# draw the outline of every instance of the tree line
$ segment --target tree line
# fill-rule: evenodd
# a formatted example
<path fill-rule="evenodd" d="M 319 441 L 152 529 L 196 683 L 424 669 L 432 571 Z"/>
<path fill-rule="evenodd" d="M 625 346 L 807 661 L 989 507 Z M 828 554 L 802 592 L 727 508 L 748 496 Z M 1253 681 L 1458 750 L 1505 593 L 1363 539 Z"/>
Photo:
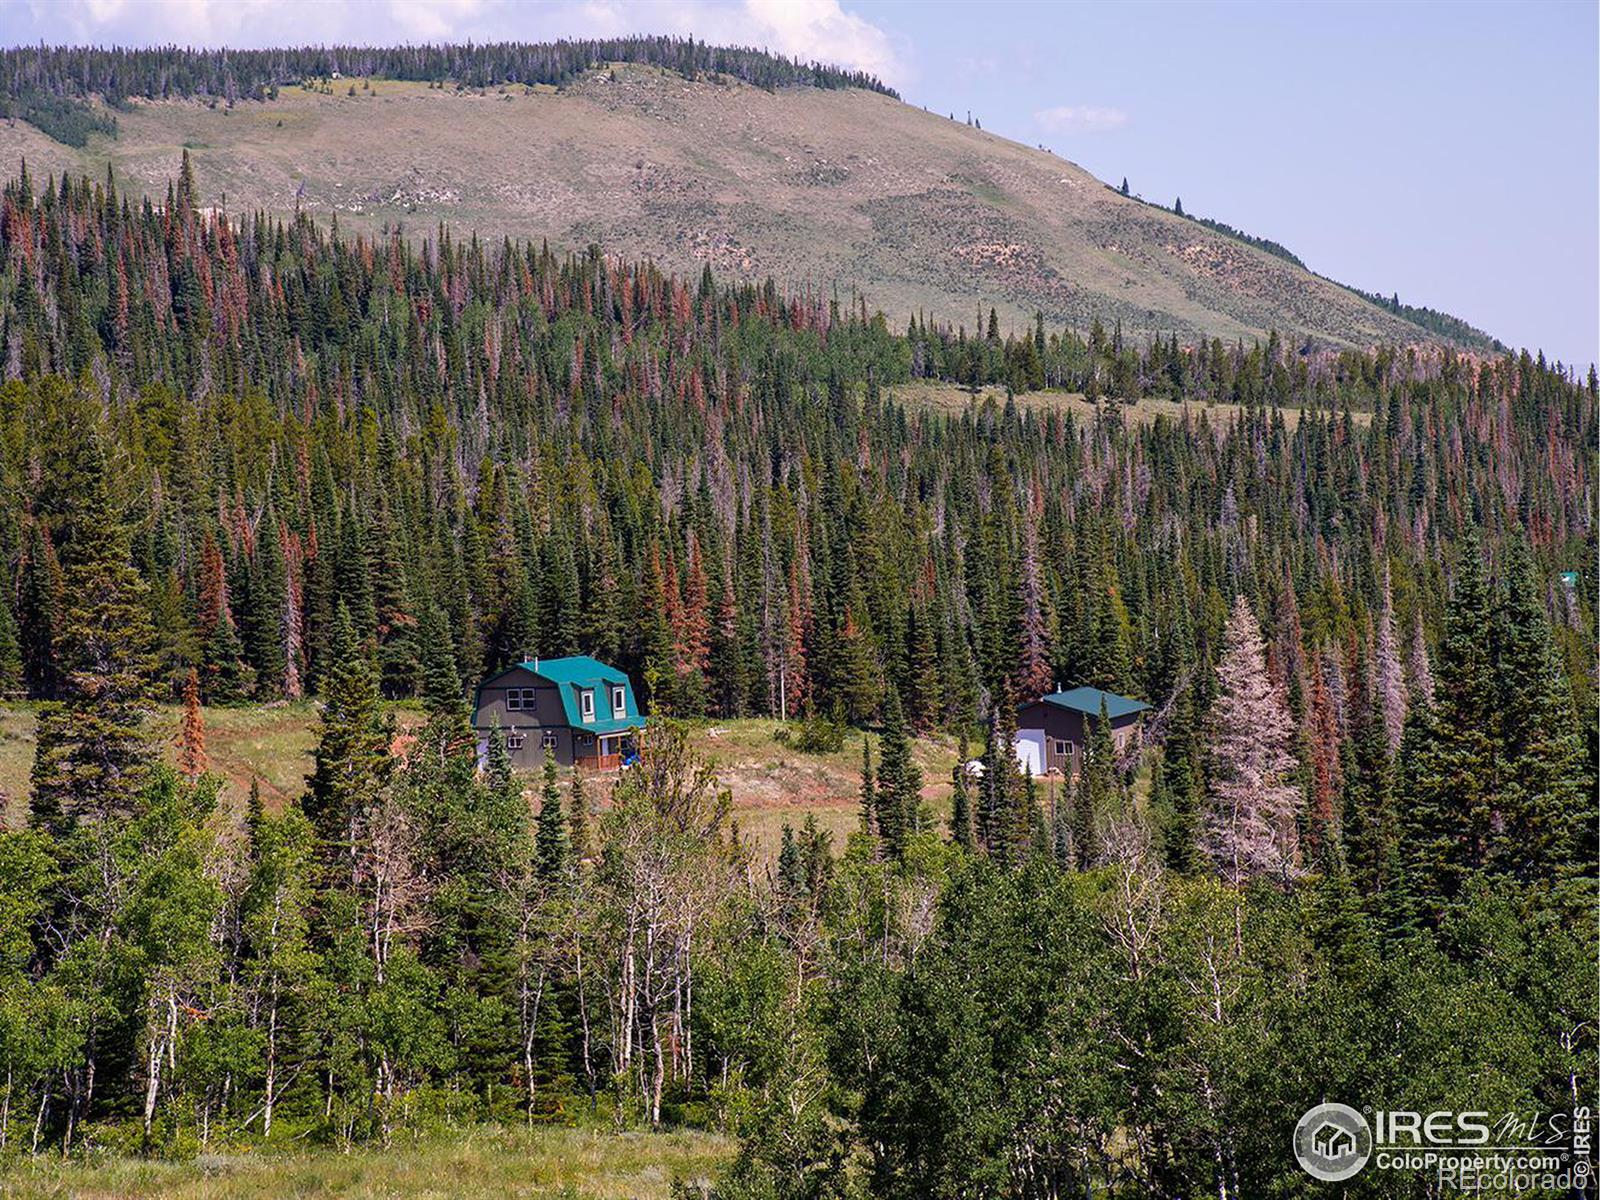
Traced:
<path fill-rule="evenodd" d="M 742 1135 L 726 1195 L 998 1193 L 1259 1194 L 1295 1179 L 1284 1122 L 1333 1093 L 1559 1108 L 1592 1091 L 1593 893 L 1595 375 L 1581 382 L 1533 357 L 1122 341 L 1113 331 L 962 329 L 919 318 L 902 336 L 856 301 L 675 278 L 644 264 L 469 238 L 348 238 L 310 222 L 202 215 L 187 171 L 160 208 L 84 180 L 10 182 L 0 208 L 0 542 L 9 581 L 0 610 L 0 679 L 42 706 L 27 820 L 0 836 L 0 1055 L 6 1079 L 0 1135 L 11 1150 L 113 1144 L 179 1152 L 216 1139 L 309 1133 L 334 1143 L 483 1118 L 714 1124 Z M 482 771 L 464 716 L 464 685 L 528 652 L 590 652 L 635 674 L 655 714 L 797 717 L 864 729 L 860 832 L 839 848 L 813 826 L 790 830 L 770 867 L 736 835 L 725 794 L 674 720 L 659 721 L 604 811 L 552 772 L 528 793 L 495 744 Z M 282 811 L 219 812 L 199 705 L 307 696 L 324 704 L 312 776 Z M 1102 725 L 1075 784 L 1019 775 L 1009 750 L 1017 703 L 1059 683 L 1090 683 L 1152 702 L 1144 748 L 1120 758 Z M 942 414 L 896 398 L 916 376 L 1007 384 L 1093 388 L 1092 410 L 1006 400 Z M 930 728 L 966 737 L 985 770 L 955 775 L 951 813 L 928 811 L 909 741 Z M 150 742 L 149 706 L 184 699 L 177 769 Z M 384 700 L 420 700 L 427 723 L 402 737 Z M 1147 421 L 1122 401 L 1153 393 L 1193 402 Z"/>
<path fill-rule="evenodd" d="M 780 87 L 860 88 L 898 97 L 897 93 L 869 73 L 798 60 L 753 47 L 713 46 L 690 37 L 636 35 L 601 39 L 565 39 L 543 43 L 423 44 L 387 47 L 333 45 L 255 49 L 210 49 L 187 47 L 28 46 L 0 49 L 0 97 L 45 97 L 79 102 L 97 98 L 116 108 L 131 100 L 196 99 L 224 103 L 271 98 L 281 86 L 340 75 L 457 84 L 467 88 L 543 84 L 561 86 L 597 66 L 619 62 L 661 67 L 690 79 L 720 75 L 769 90 Z"/>

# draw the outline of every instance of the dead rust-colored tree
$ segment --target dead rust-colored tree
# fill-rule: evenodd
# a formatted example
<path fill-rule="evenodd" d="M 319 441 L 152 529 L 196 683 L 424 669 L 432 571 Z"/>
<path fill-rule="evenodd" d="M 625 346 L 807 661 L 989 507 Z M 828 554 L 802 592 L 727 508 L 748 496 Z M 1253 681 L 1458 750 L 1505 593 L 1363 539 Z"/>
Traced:
<path fill-rule="evenodd" d="M 192 667 L 186 677 L 183 694 L 184 706 L 177 742 L 177 764 L 179 772 L 187 779 L 193 781 L 205 773 L 209 766 L 206 748 L 204 719 L 200 703 L 198 671 Z"/>

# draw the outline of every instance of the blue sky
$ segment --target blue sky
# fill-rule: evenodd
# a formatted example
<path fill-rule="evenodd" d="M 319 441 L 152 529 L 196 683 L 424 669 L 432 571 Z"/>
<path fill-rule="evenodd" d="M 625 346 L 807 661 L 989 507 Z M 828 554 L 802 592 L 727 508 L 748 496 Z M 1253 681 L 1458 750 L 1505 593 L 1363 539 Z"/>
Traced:
<path fill-rule="evenodd" d="M 0 0 L 0 41 L 181 43 L 248 46 L 335 40 L 370 42 L 518 38 L 661 31 L 758 46 L 873 69 L 900 89 L 908 102 L 964 117 L 969 109 L 992 131 L 1055 150 L 1115 184 L 1125 176 L 1141 194 L 1282 242 L 1315 269 L 1341 281 L 1456 313 L 1512 344 L 1585 365 L 1600 360 L 1600 137 L 1597 9 L 1595 3 L 1152 3 L 1140 4 L 906 3 L 887 0 L 547 0 Z"/>

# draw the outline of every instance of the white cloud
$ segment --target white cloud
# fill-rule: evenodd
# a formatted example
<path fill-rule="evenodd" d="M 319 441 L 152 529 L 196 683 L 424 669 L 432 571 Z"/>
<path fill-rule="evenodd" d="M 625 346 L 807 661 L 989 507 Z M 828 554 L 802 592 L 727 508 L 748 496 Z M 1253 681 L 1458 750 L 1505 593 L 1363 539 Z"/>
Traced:
<path fill-rule="evenodd" d="M 388 0 L 387 11 L 394 29 L 402 35 L 401 41 L 444 41 L 452 39 L 455 30 L 469 25 L 483 13 L 486 5 L 480 0 Z"/>
<path fill-rule="evenodd" d="M 1035 111 L 1034 119 L 1040 128 L 1051 133 L 1100 133 L 1112 131 L 1126 125 L 1129 119 L 1128 114 L 1122 110 L 1112 107 L 1088 105 L 1063 105 Z"/>
<path fill-rule="evenodd" d="M 857 15 L 844 10 L 837 0 L 743 0 L 744 18 L 766 35 L 761 39 L 770 50 L 801 59 L 826 62 L 868 71 L 890 82 L 902 79 L 902 66 L 886 32 Z"/>
<path fill-rule="evenodd" d="M 526 40 L 646 33 L 689 35 L 712 43 L 754 46 L 806 61 L 821 61 L 874 73 L 889 83 L 905 84 L 910 74 L 902 48 L 881 28 L 834 0 L 381 0 L 22 0 L 0 0 L 15 19 L 5 39 L 10 44 L 79 42 L 152 44 L 227 45 L 242 48 L 339 41 L 371 45 L 425 41 Z"/>

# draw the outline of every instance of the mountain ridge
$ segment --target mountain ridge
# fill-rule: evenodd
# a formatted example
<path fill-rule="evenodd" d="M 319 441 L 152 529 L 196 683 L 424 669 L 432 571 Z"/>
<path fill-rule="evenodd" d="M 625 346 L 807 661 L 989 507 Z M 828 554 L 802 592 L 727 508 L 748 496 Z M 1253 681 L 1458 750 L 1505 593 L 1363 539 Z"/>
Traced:
<path fill-rule="evenodd" d="M 372 230 L 446 223 L 459 236 L 543 238 L 571 250 L 591 243 L 680 272 L 710 264 L 720 272 L 863 297 L 898 322 L 923 313 L 963 326 L 994 307 L 1009 325 L 1028 323 L 1037 311 L 1052 325 L 1120 324 L 1128 334 L 1259 340 L 1275 330 L 1298 341 L 1334 346 L 1423 343 L 1492 349 L 1492 342 L 1430 329 L 1253 243 L 1259 241 L 1121 194 L 1069 160 L 856 87 L 756 87 L 719 75 L 688 76 L 652 65 L 618 64 L 581 71 L 564 84 L 473 89 L 382 79 L 309 81 L 261 101 L 125 100 L 117 114 L 117 136 L 90 135 L 82 149 L 63 145 L 21 120 L 0 127 L 0 155 L 27 159 L 35 173 L 113 173 L 159 203 L 185 149 L 209 203 L 284 213 L 299 208 Z"/>

